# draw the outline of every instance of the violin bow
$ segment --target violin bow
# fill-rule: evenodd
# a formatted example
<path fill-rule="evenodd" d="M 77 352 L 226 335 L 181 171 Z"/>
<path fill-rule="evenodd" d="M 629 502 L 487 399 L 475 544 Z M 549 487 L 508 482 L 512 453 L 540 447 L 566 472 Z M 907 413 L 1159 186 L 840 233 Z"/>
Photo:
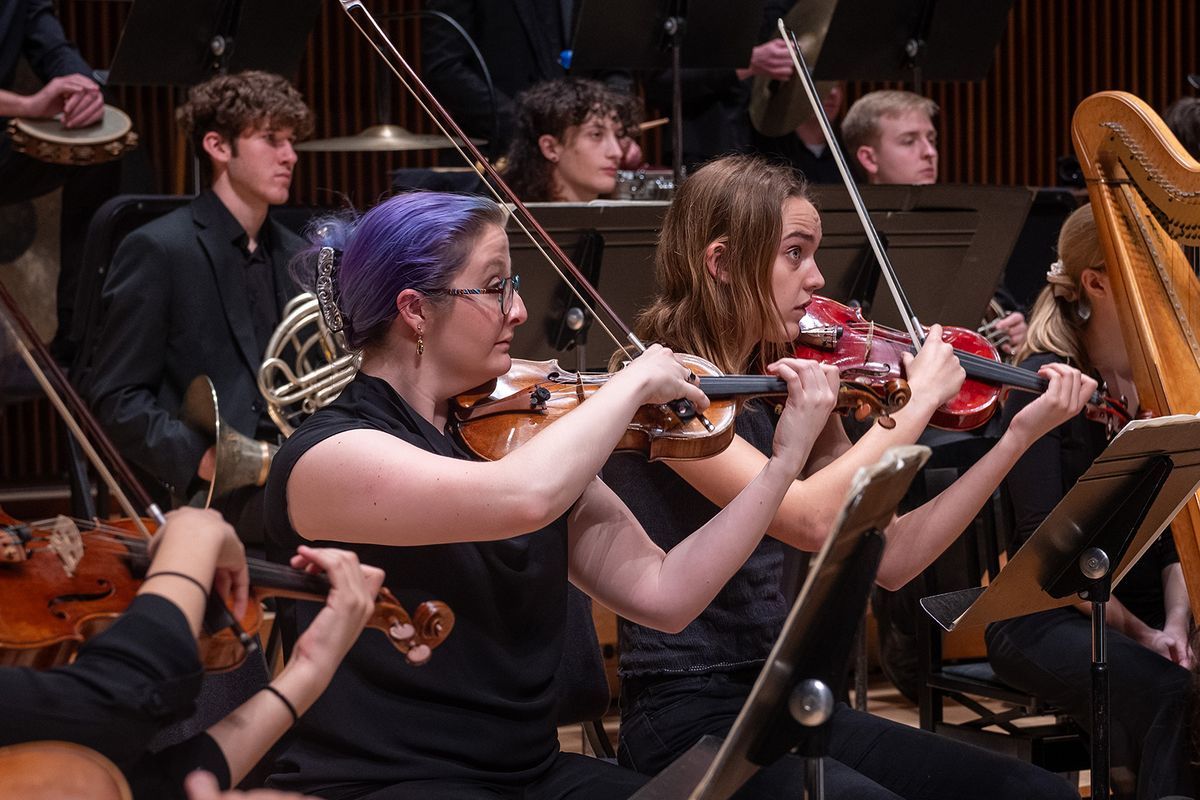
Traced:
<path fill-rule="evenodd" d="M 0 302 L 8 313 L 0 313 L 0 321 L 9 333 L 18 352 L 97 472 L 107 485 L 126 515 L 130 517 L 146 536 L 150 536 L 129 498 L 108 466 L 110 464 L 144 509 L 146 514 L 160 525 L 166 521 L 163 513 L 133 474 L 129 467 L 37 335 L 33 327 L 2 283 L 0 283 Z M 103 458 L 96 448 L 96 444 L 104 451 Z"/>
<path fill-rule="evenodd" d="M 145 514 L 161 526 L 166 523 L 164 514 L 141 484 L 37 335 L 32 325 L 4 286 L 0 284 L 0 331 L 7 330 L 21 356 L 96 470 L 107 485 L 124 512 L 146 538 L 150 539 L 151 535 L 109 466 L 119 474 L 121 480 L 145 510 Z M 258 642 L 241 628 L 217 593 L 213 591 L 208 599 L 205 621 L 214 630 L 227 627 L 233 631 L 248 654 L 258 650 Z M 103 458 L 96 448 L 97 444 L 103 452 Z"/>
<path fill-rule="evenodd" d="M 907 331 L 918 350 L 925 340 L 925 334 L 906 296 L 865 205 L 825 110 L 795 35 L 785 24 L 782 18 L 777 23 L 803 87 L 826 139 L 827 145 L 834 159 L 883 275 L 901 314 Z"/>
<path fill-rule="evenodd" d="M 543 227 L 411 67 L 360 0 L 338 0 L 346 14 L 400 82 L 429 116 L 463 159 L 480 177 L 498 202 L 510 206 L 516 223 L 584 307 L 589 311 L 616 345 L 630 355 L 628 348 L 593 309 L 580 290 L 584 290 L 620 331 L 629 344 L 639 352 L 645 351 L 645 346 L 590 283 Z M 567 279 L 567 272 L 574 281 Z"/>

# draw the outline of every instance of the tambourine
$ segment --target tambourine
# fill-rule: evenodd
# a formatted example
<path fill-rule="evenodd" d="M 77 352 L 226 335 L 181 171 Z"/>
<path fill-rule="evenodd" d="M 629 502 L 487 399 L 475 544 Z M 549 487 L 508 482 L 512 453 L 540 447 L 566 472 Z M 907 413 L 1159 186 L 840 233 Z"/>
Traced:
<path fill-rule="evenodd" d="M 76 129 L 64 128 L 60 119 L 11 119 L 7 128 L 14 151 L 45 162 L 67 165 L 82 165 L 97 164 L 118 158 L 138 145 L 138 135 L 133 132 L 130 117 L 119 109 L 106 104 L 102 119 L 96 124 Z"/>

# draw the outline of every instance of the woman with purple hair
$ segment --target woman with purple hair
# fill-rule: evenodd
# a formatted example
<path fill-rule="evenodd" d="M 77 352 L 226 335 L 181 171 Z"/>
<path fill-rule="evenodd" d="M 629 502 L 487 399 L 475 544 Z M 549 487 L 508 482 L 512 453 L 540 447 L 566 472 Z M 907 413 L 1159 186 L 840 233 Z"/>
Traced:
<path fill-rule="evenodd" d="M 486 199 L 442 194 L 408 194 L 392 198 L 353 222 L 323 221 L 308 260 L 327 274 L 334 263 L 332 296 L 351 347 L 362 350 L 362 370 L 339 398 L 303 423 L 276 455 L 267 488 L 267 526 L 272 552 L 281 558 L 301 542 L 334 542 L 387 569 L 389 585 L 407 608 L 429 599 L 444 599 L 456 613 L 456 628 L 426 669 L 407 668 L 383 637 L 363 635 L 353 647 L 324 697 L 301 719 L 274 785 L 329 798 L 614 798 L 628 796 L 646 779 L 603 761 L 560 753 L 556 733 L 556 679 L 563 652 L 567 579 L 621 615 L 659 629 L 679 630 L 702 610 L 754 549 L 835 403 L 837 372 L 812 362 L 784 359 L 769 368 L 788 383 L 789 396 L 776 433 L 774 455 L 738 499 L 667 554 L 653 544 L 633 515 L 595 476 L 640 406 L 686 398 L 702 409 L 708 405 L 688 369 L 667 350 L 655 345 L 612 378 L 584 404 L 497 462 L 474 461 L 446 432 L 451 398 L 509 371 L 513 330 L 527 318 L 509 256 L 503 209 Z M 316 608 L 300 602 L 280 616 L 288 641 L 307 626 Z"/>

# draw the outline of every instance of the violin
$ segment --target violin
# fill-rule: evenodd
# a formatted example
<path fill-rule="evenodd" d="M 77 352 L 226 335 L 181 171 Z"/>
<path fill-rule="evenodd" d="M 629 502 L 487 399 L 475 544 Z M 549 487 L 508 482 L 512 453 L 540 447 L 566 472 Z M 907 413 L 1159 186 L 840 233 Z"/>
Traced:
<path fill-rule="evenodd" d="M 508 374 L 454 399 L 451 405 L 451 428 L 472 453 L 487 460 L 499 459 L 587 399 L 611 377 L 608 373 L 585 374 L 564 370 L 555 360 L 533 361 L 515 359 Z M 687 403 L 642 406 L 630 423 L 615 450 L 640 452 L 652 461 L 664 459 L 688 460 L 706 458 L 722 451 L 734 439 L 734 420 L 747 398 L 787 394 L 786 382 L 774 376 L 723 375 L 711 362 L 692 355 L 680 355 L 680 360 L 698 376 L 698 387 L 712 400 L 704 414 L 697 414 Z M 911 394 L 908 385 L 898 374 L 877 378 L 859 374 L 841 382 L 836 407 L 842 413 L 854 413 L 859 419 L 873 414 L 884 427 L 895 426 L 890 415 L 904 406 Z"/>
<path fill-rule="evenodd" d="M 132 794 L 124 775 L 109 759 L 90 748 L 64 741 L 37 741 L 10 745 L 0 748 L 0 772 L 4 777 L 4 796 L 29 800 L 132 800 Z"/>
<path fill-rule="evenodd" d="M 107 627 L 131 604 L 150 562 L 149 540 L 131 519 L 111 522 L 83 521 L 89 527 L 81 530 L 80 523 L 62 516 L 48 522 L 22 523 L 0 510 L 0 606 L 6 611 L 0 619 L 0 665 L 46 668 L 68 663 L 82 642 Z M 423 601 L 411 617 L 388 589 L 382 588 L 367 626 L 382 631 L 411 665 L 423 665 L 454 627 L 454 613 L 441 601 Z M 327 577 L 256 559 L 248 559 L 252 599 L 240 621 L 241 629 L 255 634 L 263 624 L 262 599 L 269 596 L 321 601 L 331 590 Z M 227 630 L 200 636 L 200 656 L 207 670 L 217 672 L 233 669 L 245 659 L 246 649 L 240 638 Z M 153 520 L 139 520 L 138 524 L 154 528 Z"/>
<path fill-rule="evenodd" d="M 860 310 L 817 295 L 808 307 L 795 348 L 795 356 L 834 364 L 845 375 L 882 380 L 902 377 L 901 353 L 915 351 L 908 333 L 875 324 L 864 319 Z M 948 326 L 943 329 L 943 340 L 951 345 L 968 376 L 958 394 L 935 412 L 929 424 L 949 430 L 970 430 L 985 424 L 998 409 L 1002 388 L 1007 386 L 1037 393 L 1045 392 L 1049 381 L 1032 371 L 1006 364 L 986 337 L 971 329 Z M 1121 402 L 1096 392 L 1089 403 L 1092 413 L 1107 420 L 1128 422 L 1130 415 Z"/>

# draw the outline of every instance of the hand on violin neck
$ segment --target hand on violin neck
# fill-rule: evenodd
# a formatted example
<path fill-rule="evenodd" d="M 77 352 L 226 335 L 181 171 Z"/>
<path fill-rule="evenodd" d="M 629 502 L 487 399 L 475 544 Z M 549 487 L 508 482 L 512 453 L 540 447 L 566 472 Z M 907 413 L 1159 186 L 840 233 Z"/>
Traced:
<path fill-rule="evenodd" d="M 907 353 L 902 354 L 906 378 L 913 394 L 904 411 L 913 410 L 932 415 L 933 411 L 956 396 L 966 378 L 966 374 L 952 346 L 943 341 L 941 325 L 930 326 L 928 335 L 919 352 L 915 357 Z"/>
<path fill-rule="evenodd" d="M 337 666 L 358 637 L 373 611 L 384 580 L 384 572 L 378 568 L 361 564 L 355 553 L 338 549 L 301 546 L 290 562 L 291 567 L 315 574 L 325 573 L 331 586 L 322 609 L 297 640 L 287 667 L 302 671 L 311 671 L 310 679 L 321 681 L 321 688 L 328 682 Z"/>
<path fill-rule="evenodd" d="M 630 392 L 637 406 L 665 404 L 681 399 L 689 401 L 698 413 L 708 409 L 709 400 L 698 387 L 691 370 L 685 365 L 667 348 L 654 343 L 609 381 L 610 385 L 616 384 Z"/>
<path fill-rule="evenodd" d="M 786 381 L 788 388 L 788 397 L 776 428 L 773 444 L 772 458 L 784 464 L 793 476 L 798 475 L 807 463 L 812 448 L 836 406 L 840 384 L 840 371 L 834 366 L 804 359 L 787 358 L 770 364 L 766 371 Z"/>
<path fill-rule="evenodd" d="M 1094 379 L 1075 368 L 1061 363 L 1052 363 L 1041 366 L 1038 373 L 1049 381 L 1045 391 L 1036 399 L 1024 407 L 1013 419 L 1005 435 L 1019 437 L 1020 443 L 1027 447 L 1042 436 L 1080 413 L 1096 391 L 1098 384 Z"/>
<path fill-rule="evenodd" d="M 224 597 L 231 599 L 233 613 L 240 618 L 248 603 L 249 579 L 244 548 L 233 529 L 217 511 L 185 508 L 167 513 L 165 525 L 151 541 L 152 560 L 147 575 L 168 571 L 186 575 Z M 174 576 L 166 576 L 157 579 L 145 581 L 139 593 L 148 592 L 162 595 L 176 604 L 188 618 L 194 632 L 198 631 L 207 599 L 188 580 Z"/>

